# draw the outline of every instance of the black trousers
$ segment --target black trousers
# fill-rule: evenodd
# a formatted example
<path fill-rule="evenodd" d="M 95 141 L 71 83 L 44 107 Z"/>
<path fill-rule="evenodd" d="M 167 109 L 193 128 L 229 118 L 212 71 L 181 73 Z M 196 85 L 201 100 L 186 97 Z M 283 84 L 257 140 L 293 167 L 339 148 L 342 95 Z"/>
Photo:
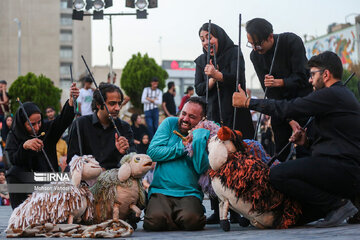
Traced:
<path fill-rule="evenodd" d="M 12 193 L 10 190 L 9 194 L 11 206 L 14 209 L 27 199 L 27 197 L 30 195 L 27 193 Z M 24 183 L 24 182 L 19 180 L 19 179 L 12 175 L 8 175 L 6 176 L 7 184 L 17 184 Z"/>
<path fill-rule="evenodd" d="M 194 196 L 181 197 L 177 197 L 165 196 L 165 195 L 156 193 L 151 195 L 149 202 L 146 209 L 143 226 L 145 231 L 161 231 L 184 230 L 202 230 L 204 227 L 206 222 L 206 218 L 204 214 L 204 210 L 202 205 L 200 199 Z"/>
<path fill-rule="evenodd" d="M 299 201 L 303 206 L 303 213 L 300 222 L 303 224 L 316 220 L 325 216 L 330 211 L 337 208 L 343 204 L 342 198 L 350 199 L 359 194 L 359 185 L 360 167 L 352 163 L 348 163 L 344 160 L 325 157 L 306 157 L 282 163 L 270 169 L 270 181 L 273 186 L 281 192 Z"/>

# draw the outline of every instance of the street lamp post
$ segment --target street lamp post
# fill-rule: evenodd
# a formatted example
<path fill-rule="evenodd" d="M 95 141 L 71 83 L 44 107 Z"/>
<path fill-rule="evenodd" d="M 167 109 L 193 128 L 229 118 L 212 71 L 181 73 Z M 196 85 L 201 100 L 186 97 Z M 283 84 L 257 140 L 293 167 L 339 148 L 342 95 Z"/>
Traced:
<path fill-rule="evenodd" d="M 113 80 L 113 51 L 112 34 L 112 18 L 111 14 L 109 20 L 109 24 L 110 30 L 109 28 L 110 36 L 110 43 L 109 47 L 110 55 L 110 84 Z"/>
<path fill-rule="evenodd" d="M 21 74 L 21 23 L 19 19 L 15 17 L 14 22 L 16 22 L 18 26 L 18 76 L 22 75 Z"/>

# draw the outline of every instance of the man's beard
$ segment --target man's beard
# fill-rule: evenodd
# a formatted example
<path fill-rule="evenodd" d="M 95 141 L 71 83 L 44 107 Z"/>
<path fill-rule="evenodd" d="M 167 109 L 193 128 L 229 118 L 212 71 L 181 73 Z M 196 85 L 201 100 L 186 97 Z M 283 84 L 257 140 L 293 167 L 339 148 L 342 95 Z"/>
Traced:
<path fill-rule="evenodd" d="M 324 80 L 323 82 L 323 78 L 321 75 L 320 77 L 314 86 L 313 86 L 315 91 L 318 90 L 319 90 L 325 87 Z"/>
<path fill-rule="evenodd" d="M 184 134 L 182 135 L 187 135 L 189 130 L 191 130 L 193 127 L 190 122 L 181 120 L 180 118 L 178 122 L 178 127 L 180 131 L 180 133 Z M 188 128 L 184 128 L 183 129 L 182 124 L 186 124 L 190 127 Z"/>

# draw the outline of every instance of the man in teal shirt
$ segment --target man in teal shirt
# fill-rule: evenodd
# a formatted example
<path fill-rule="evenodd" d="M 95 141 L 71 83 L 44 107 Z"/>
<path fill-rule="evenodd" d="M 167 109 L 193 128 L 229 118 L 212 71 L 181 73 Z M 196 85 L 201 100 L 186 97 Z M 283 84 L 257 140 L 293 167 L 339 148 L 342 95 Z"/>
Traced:
<path fill-rule="evenodd" d="M 157 162 L 153 180 L 149 189 L 149 202 L 146 211 L 144 221 L 144 229 L 148 231 L 187 230 L 201 230 L 205 226 L 206 220 L 202 204 L 203 194 L 198 183 L 199 176 L 208 170 L 209 164 L 206 148 L 206 144 L 209 137 L 210 131 L 202 128 L 197 129 L 193 131 L 192 147 L 194 153 L 192 157 L 188 156 L 184 146 L 186 142 L 172 132 L 175 130 L 185 136 L 188 135 L 188 131 L 194 128 L 206 114 L 206 104 L 200 97 L 192 97 L 187 101 L 182 110 L 179 117 L 170 117 L 165 119 L 159 127 L 151 142 L 147 154 L 151 157 L 153 161 Z"/>

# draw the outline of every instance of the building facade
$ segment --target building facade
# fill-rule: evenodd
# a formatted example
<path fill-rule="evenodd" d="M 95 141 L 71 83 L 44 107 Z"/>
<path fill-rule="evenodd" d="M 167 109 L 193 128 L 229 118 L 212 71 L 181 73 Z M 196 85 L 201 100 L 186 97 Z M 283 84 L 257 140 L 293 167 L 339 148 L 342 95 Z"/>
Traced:
<path fill-rule="evenodd" d="M 20 75 L 24 75 L 29 72 L 33 72 L 37 75 L 43 74 L 52 80 L 56 86 L 63 89 L 62 102 L 68 98 L 68 89 L 71 83 L 69 66 L 72 64 L 74 81 L 86 70 L 81 58 L 83 54 L 89 66 L 91 66 L 91 18 L 86 18 L 82 21 L 72 21 L 72 9 L 67 9 L 67 0 L 0 0 L 0 79 L 5 79 L 8 83 L 8 87 L 18 76 L 18 67 L 20 62 L 21 68 Z M 19 47 L 18 24 L 13 20 L 17 18 L 21 24 L 21 43 Z M 21 53 L 19 59 L 18 54 L 21 48 Z"/>
<path fill-rule="evenodd" d="M 305 47 L 308 59 L 310 59 L 313 55 L 317 55 L 322 52 L 327 51 L 332 51 L 336 53 L 340 57 L 344 67 L 347 68 L 353 64 L 359 63 L 360 55 L 360 16 L 358 16 L 355 21 L 355 25 L 349 25 L 339 24 L 339 26 L 344 26 L 344 28 L 337 29 L 333 27 L 334 28 L 333 32 L 330 28 L 328 34 L 315 39 L 310 41 L 305 42 Z"/>

